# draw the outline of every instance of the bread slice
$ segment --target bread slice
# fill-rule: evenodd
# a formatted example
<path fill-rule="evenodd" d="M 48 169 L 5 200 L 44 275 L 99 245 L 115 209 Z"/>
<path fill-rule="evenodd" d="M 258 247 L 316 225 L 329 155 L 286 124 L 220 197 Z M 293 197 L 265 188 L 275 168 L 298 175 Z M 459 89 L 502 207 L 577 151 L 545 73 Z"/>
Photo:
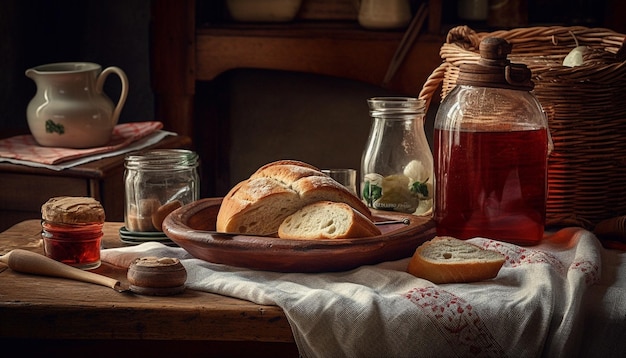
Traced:
<path fill-rule="evenodd" d="M 326 239 L 338 239 L 355 238 L 376 236 L 381 234 L 380 230 L 372 221 L 356 210 L 347 204 L 328 201 L 319 201 L 304 207 L 289 216 L 283 221 L 278 230 L 278 234 L 279 238 L 301 239 L 317 240 Z"/>
<path fill-rule="evenodd" d="M 408 265 L 407 272 L 435 283 L 455 283 L 480 281 L 496 277 L 505 260 L 505 256 L 497 252 L 483 249 L 468 242 L 451 237 L 441 236 L 426 242 L 417 248 Z"/>
<path fill-rule="evenodd" d="M 241 182 L 231 189 L 224 198 L 217 216 L 216 229 L 223 232 L 233 232 L 257 235 L 271 235 L 277 233 L 279 227 L 285 218 L 305 206 L 315 202 L 322 201 L 344 202 L 371 219 L 371 213 L 365 204 L 355 195 L 346 188 L 313 166 L 302 162 L 291 160 L 268 163 L 252 174 L 250 178 Z"/>

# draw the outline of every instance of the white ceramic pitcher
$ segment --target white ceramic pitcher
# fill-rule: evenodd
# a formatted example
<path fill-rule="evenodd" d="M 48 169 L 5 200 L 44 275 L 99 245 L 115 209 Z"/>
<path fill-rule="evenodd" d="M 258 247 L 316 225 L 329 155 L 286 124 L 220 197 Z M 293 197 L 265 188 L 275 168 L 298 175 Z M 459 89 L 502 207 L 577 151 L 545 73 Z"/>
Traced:
<path fill-rule="evenodd" d="M 39 145 L 72 148 L 85 148 L 101 146 L 107 144 L 110 140 L 114 127 L 117 123 L 128 93 L 128 80 L 124 71 L 117 67 L 108 67 L 102 71 L 100 65 L 87 62 L 66 62 L 42 65 L 26 70 L 26 76 L 34 80 L 37 86 L 37 92 L 28 104 L 27 111 L 27 119 L 30 130 Z M 118 75 L 121 81 L 121 91 L 119 99 L 115 106 L 103 91 L 103 86 L 108 75 L 113 73 Z"/>

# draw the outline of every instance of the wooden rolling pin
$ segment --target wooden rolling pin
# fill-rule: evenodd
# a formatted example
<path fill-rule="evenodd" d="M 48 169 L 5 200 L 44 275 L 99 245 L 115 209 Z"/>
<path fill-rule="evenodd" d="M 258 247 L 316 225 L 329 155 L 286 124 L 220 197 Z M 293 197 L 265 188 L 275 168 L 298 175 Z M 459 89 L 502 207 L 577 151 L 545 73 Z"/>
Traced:
<path fill-rule="evenodd" d="M 127 291 L 129 289 L 123 289 L 119 281 L 108 277 L 79 269 L 62 263 L 42 255 L 29 251 L 21 249 L 15 249 L 0 257 L 0 262 L 5 263 L 8 267 L 17 272 L 64 278 L 110 287 L 119 292 Z"/>

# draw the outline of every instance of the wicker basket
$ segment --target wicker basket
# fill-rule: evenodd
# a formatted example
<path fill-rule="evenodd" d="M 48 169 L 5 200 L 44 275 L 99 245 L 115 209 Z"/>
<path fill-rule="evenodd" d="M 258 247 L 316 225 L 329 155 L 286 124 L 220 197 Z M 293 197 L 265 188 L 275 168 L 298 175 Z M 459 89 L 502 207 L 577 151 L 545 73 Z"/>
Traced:
<path fill-rule="evenodd" d="M 548 182 L 547 225 L 578 225 L 591 228 L 600 221 L 626 214 L 626 87 L 625 36 L 607 29 L 579 27 L 534 27 L 497 31 L 489 33 L 478 33 L 464 25 L 451 29 L 440 51 L 443 62 L 429 77 L 423 87 L 420 94 L 428 106 L 434 94 L 440 87 L 442 99 L 454 88 L 461 64 L 477 62 L 479 58 L 478 49 L 481 40 L 488 36 L 505 38 L 514 46 L 509 59 L 515 63 L 525 63 L 531 70 L 535 86 L 534 93 L 546 111 L 554 147 L 548 161 Z M 569 68 L 562 65 L 563 59 L 576 45 L 587 46 L 593 48 L 583 65 Z"/>

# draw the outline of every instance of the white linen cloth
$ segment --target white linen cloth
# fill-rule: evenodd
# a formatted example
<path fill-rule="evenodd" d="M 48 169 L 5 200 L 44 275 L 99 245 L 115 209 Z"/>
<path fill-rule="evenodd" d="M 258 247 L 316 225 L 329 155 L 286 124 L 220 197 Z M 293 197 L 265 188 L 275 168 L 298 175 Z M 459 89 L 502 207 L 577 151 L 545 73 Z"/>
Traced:
<path fill-rule="evenodd" d="M 475 238 L 468 241 L 485 248 L 506 254 L 507 260 L 496 278 L 482 282 L 437 285 L 404 272 L 410 258 L 334 273 L 281 273 L 252 270 L 211 263 L 194 258 L 183 249 L 152 242 L 130 247 L 102 250 L 102 260 L 126 268 L 136 256 L 178 257 L 188 271 L 187 288 L 239 298 L 266 305 L 279 305 L 289 320 L 301 357 L 428 357 L 471 356 L 499 357 L 576 356 L 580 351 L 585 331 L 585 306 L 583 299 L 590 287 L 600 279 L 602 247 L 593 234 L 580 228 L 566 228 L 546 237 L 538 246 L 523 247 L 482 238 Z M 613 313 L 626 318 L 626 306 L 614 302 Z M 598 355 L 619 353 L 615 346 L 606 346 L 606 352 L 595 351 Z M 623 331 L 614 335 L 623 340 L 626 336 Z M 626 292 L 625 286 L 619 292 Z"/>

